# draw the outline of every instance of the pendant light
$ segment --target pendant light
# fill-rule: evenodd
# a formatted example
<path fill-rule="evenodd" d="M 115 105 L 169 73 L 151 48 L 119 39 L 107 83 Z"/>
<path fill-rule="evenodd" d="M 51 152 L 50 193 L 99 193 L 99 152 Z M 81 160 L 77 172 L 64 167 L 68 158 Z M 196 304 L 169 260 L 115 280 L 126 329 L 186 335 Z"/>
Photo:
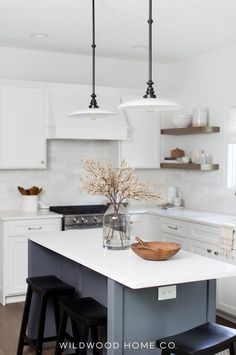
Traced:
<path fill-rule="evenodd" d="M 121 109 L 129 109 L 144 110 L 152 112 L 153 111 L 169 111 L 174 110 L 181 109 L 181 107 L 178 103 L 163 99 L 157 98 L 153 87 L 154 83 L 152 77 L 152 64 L 153 66 L 152 59 L 152 27 L 153 23 L 152 14 L 152 0 L 149 0 L 149 18 L 148 20 L 149 28 L 149 78 L 147 84 L 148 85 L 146 93 L 143 98 L 139 98 L 123 103 L 118 107 Z"/>
<path fill-rule="evenodd" d="M 92 0 L 92 53 L 92 91 L 91 100 L 88 108 L 70 113 L 67 117 L 82 117 L 88 117 L 92 119 L 101 118 L 106 116 L 115 114 L 114 112 L 107 110 L 99 108 L 96 98 L 95 77 L 95 52 L 96 48 L 95 39 L 95 0 Z"/>

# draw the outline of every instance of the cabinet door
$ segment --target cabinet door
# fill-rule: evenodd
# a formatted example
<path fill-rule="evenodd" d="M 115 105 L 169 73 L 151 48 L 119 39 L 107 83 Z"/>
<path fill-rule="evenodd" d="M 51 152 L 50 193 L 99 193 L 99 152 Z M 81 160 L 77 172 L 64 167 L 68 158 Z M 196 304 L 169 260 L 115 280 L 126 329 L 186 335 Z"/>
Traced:
<path fill-rule="evenodd" d="M 151 215 L 147 215 L 147 223 L 148 239 L 152 241 L 161 241 L 162 239 L 161 235 L 160 234 L 160 219 L 156 216 Z"/>
<path fill-rule="evenodd" d="M 232 316 L 236 316 L 236 277 L 228 277 L 230 278 L 218 279 L 217 282 L 217 310 L 228 314 Z"/>
<path fill-rule="evenodd" d="M 45 91 L 42 84 L 30 85 L 11 84 L 1 86 L 0 113 L 0 168 L 5 169 L 33 168 L 42 169 L 46 167 L 45 163 L 46 155 L 46 138 L 45 115 Z"/>
<path fill-rule="evenodd" d="M 179 236 L 166 233 L 161 233 L 161 237 L 163 241 L 170 242 L 172 242 L 180 244 L 183 250 L 187 250 L 187 239 L 188 238 Z"/>
<path fill-rule="evenodd" d="M 147 215 L 145 214 L 137 214 L 135 215 L 131 215 L 131 236 L 134 237 L 138 236 L 141 238 L 147 239 Z"/>
<path fill-rule="evenodd" d="M 37 233 L 43 231 L 61 231 L 61 219 L 45 219 L 43 220 L 13 221 L 5 222 L 5 236 L 7 253 L 6 262 L 6 290 L 5 294 L 8 296 L 19 295 L 24 294 L 26 290 L 26 280 L 28 272 L 28 234 Z"/>
<path fill-rule="evenodd" d="M 8 236 L 8 259 L 7 276 L 6 274 L 7 280 L 7 295 L 13 295 L 22 294 L 26 292 L 26 282 L 28 262 L 27 257 L 28 259 L 28 254 L 27 249 L 28 245 L 28 238 L 25 236 Z"/>
<path fill-rule="evenodd" d="M 140 112 L 130 110 L 132 111 L 124 111 L 128 126 L 128 140 L 120 142 L 120 160 L 125 160 L 130 167 L 147 169 L 150 168 L 160 168 L 160 114 L 157 112 Z M 127 98 L 123 98 L 123 101 L 127 101 Z"/>

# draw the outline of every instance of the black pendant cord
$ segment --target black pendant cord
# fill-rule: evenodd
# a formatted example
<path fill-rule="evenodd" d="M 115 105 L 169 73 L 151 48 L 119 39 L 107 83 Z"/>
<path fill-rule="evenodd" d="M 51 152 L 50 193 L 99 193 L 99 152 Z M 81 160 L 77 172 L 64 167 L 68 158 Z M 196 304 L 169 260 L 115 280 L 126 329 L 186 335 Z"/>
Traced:
<path fill-rule="evenodd" d="M 92 49 L 92 93 L 91 98 L 92 98 L 90 103 L 89 108 L 99 108 L 99 107 L 96 100 L 95 85 L 95 53 L 96 49 L 95 38 L 95 0 L 92 0 L 92 47 L 91 45 Z"/>
<path fill-rule="evenodd" d="M 153 47 L 152 38 L 152 27 L 153 23 L 152 14 L 152 0 L 149 0 L 149 18 L 147 22 L 148 22 L 149 26 L 149 78 L 147 83 L 148 87 L 147 88 L 146 93 L 144 96 L 144 98 L 156 98 L 155 92 L 153 86 L 154 83 L 152 79 L 152 51 Z"/>

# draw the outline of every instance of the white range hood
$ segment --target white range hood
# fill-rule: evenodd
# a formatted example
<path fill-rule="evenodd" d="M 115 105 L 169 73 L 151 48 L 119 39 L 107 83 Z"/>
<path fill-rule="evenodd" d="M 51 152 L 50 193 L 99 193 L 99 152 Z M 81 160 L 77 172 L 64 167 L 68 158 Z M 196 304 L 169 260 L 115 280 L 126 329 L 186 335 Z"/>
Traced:
<path fill-rule="evenodd" d="M 47 139 L 76 139 L 99 140 L 123 140 L 127 139 L 127 125 L 125 117 L 118 109 L 120 102 L 120 89 L 107 87 L 97 87 L 97 92 L 100 99 L 100 105 L 116 112 L 117 114 L 94 120 L 88 117 L 68 117 L 68 113 L 78 110 L 79 107 L 83 108 L 89 105 L 88 98 L 91 90 L 90 86 L 83 85 L 49 83 L 48 82 L 47 87 Z"/>

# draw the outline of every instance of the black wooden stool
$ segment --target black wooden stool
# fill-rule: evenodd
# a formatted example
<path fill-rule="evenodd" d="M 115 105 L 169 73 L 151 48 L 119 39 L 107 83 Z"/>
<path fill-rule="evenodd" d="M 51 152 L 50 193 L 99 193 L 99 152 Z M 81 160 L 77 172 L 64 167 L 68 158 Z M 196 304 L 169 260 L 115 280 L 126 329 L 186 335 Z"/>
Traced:
<path fill-rule="evenodd" d="M 17 351 L 17 355 L 22 355 L 24 346 L 27 345 L 33 345 L 36 349 L 35 354 L 42 354 L 42 346 L 43 342 L 56 340 L 56 337 L 44 339 L 44 330 L 46 313 L 47 303 L 49 299 L 52 299 L 54 307 L 56 328 L 58 332 L 60 320 L 59 305 L 59 297 L 69 297 L 73 295 L 74 291 L 73 287 L 65 283 L 56 277 L 49 275 L 51 276 L 36 277 L 32 277 L 27 279 L 28 286 L 25 304 L 22 321 Z M 26 335 L 27 326 L 29 317 L 31 303 L 32 297 L 33 291 L 40 296 L 40 300 L 41 302 L 39 312 L 39 318 L 37 338 L 35 342 L 30 341 Z"/>
<path fill-rule="evenodd" d="M 182 355 L 212 355 L 227 349 L 231 350 L 230 351 L 230 355 L 236 355 L 235 349 L 236 335 L 236 329 L 234 329 L 213 323 L 205 323 L 188 331 L 178 334 L 160 339 L 156 341 L 156 346 L 161 349 L 163 355 L 167 355 L 172 353 Z"/>
<path fill-rule="evenodd" d="M 76 354 L 85 355 L 87 352 L 86 345 L 83 349 L 83 345 L 80 350 L 78 346 L 80 342 L 80 344 L 86 344 L 88 341 L 89 328 L 91 331 L 91 335 L 92 343 L 96 345 L 98 341 L 98 326 L 107 326 L 107 309 L 91 297 L 86 297 L 77 299 L 67 300 L 60 302 L 60 306 L 62 313 L 58 337 L 56 346 L 55 355 L 61 355 L 63 350 L 60 345 L 63 343 L 66 333 L 67 320 L 70 319 L 72 328 L 73 337 L 75 345 L 76 350 Z M 93 354 L 95 355 L 99 354 L 99 350 L 94 345 L 93 350 Z"/>

